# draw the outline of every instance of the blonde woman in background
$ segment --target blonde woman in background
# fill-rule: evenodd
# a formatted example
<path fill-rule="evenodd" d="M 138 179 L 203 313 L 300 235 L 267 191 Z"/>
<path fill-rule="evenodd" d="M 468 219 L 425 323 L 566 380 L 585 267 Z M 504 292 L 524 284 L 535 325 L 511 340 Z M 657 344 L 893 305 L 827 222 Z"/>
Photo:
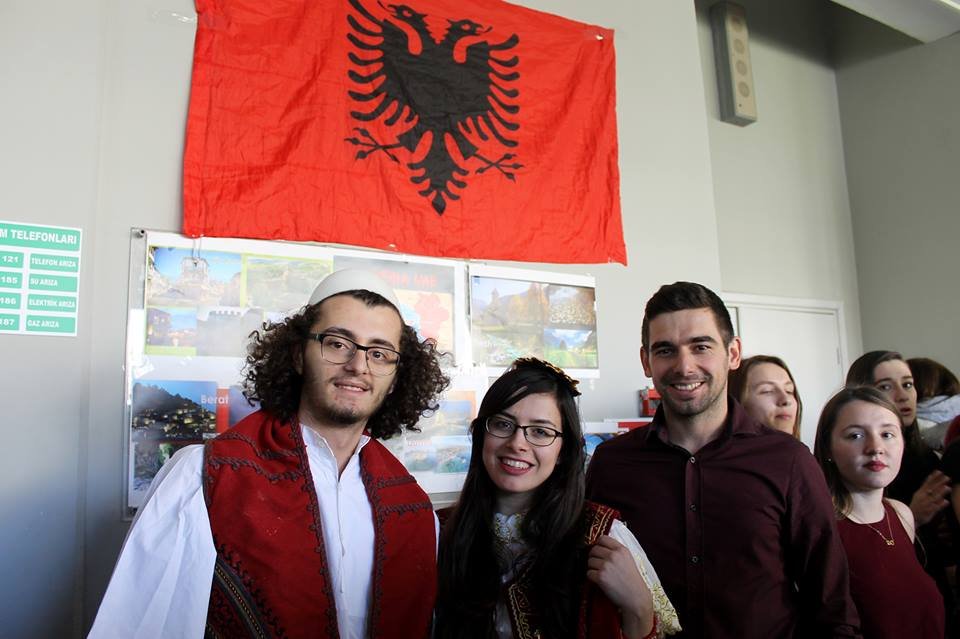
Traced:
<path fill-rule="evenodd" d="M 784 361 L 778 357 L 766 355 L 757 355 L 743 360 L 739 368 L 730 372 L 729 381 L 729 392 L 753 418 L 772 429 L 782 431 L 799 439 L 802 414 L 802 403 L 792 374 Z"/>

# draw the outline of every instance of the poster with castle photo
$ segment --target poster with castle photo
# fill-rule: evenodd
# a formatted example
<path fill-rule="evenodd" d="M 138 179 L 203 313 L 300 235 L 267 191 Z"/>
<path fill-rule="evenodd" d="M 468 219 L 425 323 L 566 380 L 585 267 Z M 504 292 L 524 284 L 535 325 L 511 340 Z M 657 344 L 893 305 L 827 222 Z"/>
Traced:
<path fill-rule="evenodd" d="M 142 286 L 142 292 L 131 288 L 128 334 L 126 407 L 129 414 L 127 504 L 132 509 L 139 507 L 154 476 L 178 449 L 201 442 L 230 428 L 256 408 L 242 394 L 243 367 L 251 333 L 267 323 L 280 322 L 303 307 L 318 283 L 336 268 L 364 268 L 375 271 L 395 287 L 404 321 L 414 327 L 422 337 L 435 339 L 453 378 L 462 372 L 455 368 L 460 352 L 469 366 L 469 333 L 466 322 L 466 265 L 461 262 L 306 244 L 220 238 L 190 239 L 173 233 L 149 232 L 142 235 L 143 275 L 130 278 L 133 286 Z M 458 490 L 470 446 L 462 443 L 476 403 L 452 394 L 438 413 L 424 420 L 425 438 L 410 440 L 410 452 L 400 454 L 412 466 L 441 477 L 443 490 Z"/>
<path fill-rule="evenodd" d="M 129 493 L 141 501 L 161 467 L 180 449 L 188 445 L 199 444 L 217 435 L 217 413 L 218 394 L 216 381 L 149 380 L 134 382 L 131 392 L 131 417 Z"/>
<path fill-rule="evenodd" d="M 435 413 L 421 419 L 419 432 L 408 432 L 386 443 L 429 493 L 450 495 L 460 489 L 470 460 L 470 425 L 488 383 L 517 357 L 536 356 L 549 360 L 579 378 L 599 377 L 595 280 L 590 276 L 538 271 L 333 246 L 225 238 L 190 239 L 174 233 L 142 232 L 137 250 L 140 271 L 131 273 L 126 365 L 127 449 L 127 504 L 131 511 L 139 507 L 156 473 L 180 448 L 201 443 L 227 430 L 258 407 L 242 395 L 243 369 L 251 332 L 300 311 L 319 281 L 334 270 L 359 267 L 375 271 L 395 288 L 404 321 L 416 329 L 421 338 L 433 338 L 444 355 L 441 362 L 453 381 Z"/>
<path fill-rule="evenodd" d="M 547 360 L 582 377 L 596 377 L 599 369 L 597 333 L 595 281 L 592 277 L 486 266 L 470 266 L 470 319 L 474 362 L 492 368 L 505 367 L 518 357 L 536 356 Z"/>

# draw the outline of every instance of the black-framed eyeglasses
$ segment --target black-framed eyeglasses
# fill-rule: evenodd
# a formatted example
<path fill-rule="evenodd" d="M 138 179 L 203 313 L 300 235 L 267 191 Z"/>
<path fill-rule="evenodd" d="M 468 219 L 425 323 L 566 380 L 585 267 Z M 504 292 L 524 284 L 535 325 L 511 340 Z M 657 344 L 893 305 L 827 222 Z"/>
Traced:
<path fill-rule="evenodd" d="M 350 339 L 338 334 L 322 333 L 309 333 L 308 337 L 319 342 L 321 347 L 321 356 L 325 361 L 335 364 L 345 364 L 354 358 L 358 350 L 363 351 L 365 355 L 367 365 L 371 373 L 378 376 L 390 375 L 396 370 L 401 356 L 399 352 L 392 349 L 380 346 L 363 346 Z"/>
<path fill-rule="evenodd" d="M 532 425 L 522 426 L 502 416 L 490 416 L 485 421 L 485 431 L 495 437 L 502 438 L 511 438 L 518 429 L 522 430 L 525 439 L 531 444 L 539 447 L 548 446 L 554 442 L 558 437 L 562 437 L 562 433 L 556 429 L 540 425 Z"/>

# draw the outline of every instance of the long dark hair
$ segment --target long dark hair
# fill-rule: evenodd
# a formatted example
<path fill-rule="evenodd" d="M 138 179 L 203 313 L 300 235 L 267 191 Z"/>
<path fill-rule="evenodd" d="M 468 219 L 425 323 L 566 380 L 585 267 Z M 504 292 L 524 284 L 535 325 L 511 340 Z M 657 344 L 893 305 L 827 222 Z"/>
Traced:
<path fill-rule="evenodd" d="M 794 386 L 794 399 L 797 405 L 797 411 L 793 431 L 793 436 L 799 439 L 802 416 L 802 402 L 793 375 L 783 360 L 779 357 L 767 355 L 757 355 L 742 360 L 739 368 L 730 371 L 728 379 L 728 391 L 739 403 L 743 404 L 746 397 L 749 370 L 758 364 L 767 363 L 775 365 L 783 369 Z"/>
<path fill-rule="evenodd" d="M 853 507 L 850 493 L 843 481 L 837 466 L 832 458 L 831 447 L 832 434 L 840 412 L 845 406 L 854 401 L 862 401 L 880 406 L 892 412 L 897 418 L 899 424 L 899 414 L 895 406 L 886 395 L 871 386 L 853 386 L 842 389 L 825 404 L 818 423 L 814 447 L 814 454 L 824 474 L 832 499 L 837 518 L 847 517 Z"/>
<path fill-rule="evenodd" d="M 861 386 L 874 386 L 876 382 L 874 371 L 879 364 L 889 361 L 906 361 L 899 352 L 893 351 L 875 350 L 864 354 L 852 363 L 846 377 L 846 387 Z M 912 423 L 903 427 L 904 440 L 906 451 L 915 456 L 919 456 L 931 450 L 921 437 L 916 419 Z"/>
<path fill-rule="evenodd" d="M 556 398 L 562 419 L 562 443 L 555 470 L 537 489 L 521 525 L 520 533 L 530 553 L 523 578 L 530 586 L 528 592 L 542 636 L 552 638 L 570 636 L 576 627 L 580 582 L 575 576 L 585 574 L 586 554 L 583 525 L 585 457 L 581 424 L 574 398 L 577 393 L 573 381 L 551 365 L 531 358 L 520 360 L 490 386 L 472 423 L 472 451 L 470 465 L 460 497 L 443 529 L 438 560 L 439 578 L 436 639 L 494 638 L 494 613 L 501 587 L 501 567 L 495 555 L 493 525 L 496 489 L 485 469 L 482 458 L 486 418 L 504 411 L 528 395 L 548 392 Z"/>
<path fill-rule="evenodd" d="M 323 305 L 321 301 L 278 323 L 264 324 L 261 330 L 252 333 L 244 374 L 244 395 L 249 400 L 260 402 L 260 406 L 284 422 L 297 416 L 304 379 L 294 365 L 296 358 L 301 356 L 311 328 L 321 315 Z M 398 434 L 404 429 L 414 430 L 422 414 L 438 409 L 438 395 L 450 384 L 440 365 L 441 355 L 432 339 L 420 340 L 415 330 L 403 321 L 400 345 L 401 358 L 395 376 L 395 386 L 375 414 L 371 416 L 366 426 L 374 438 L 385 439 Z M 371 307 L 384 306 L 395 307 L 380 295 L 364 290 L 341 292 Z"/>

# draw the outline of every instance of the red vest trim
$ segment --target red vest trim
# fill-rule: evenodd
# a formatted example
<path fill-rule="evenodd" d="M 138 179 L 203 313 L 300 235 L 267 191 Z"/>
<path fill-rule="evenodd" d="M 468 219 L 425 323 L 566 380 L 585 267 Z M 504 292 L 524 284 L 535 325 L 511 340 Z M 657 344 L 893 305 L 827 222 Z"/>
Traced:
<path fill-rule="evenodd" d="M 299 424 L 280 421 L 260 410 L 206 444 L 203 485 L 217 557 L 207 621 L 207 637 L 339 638 L 337 615 L 327 567 L 319 505 Z M 436 591 L 436 569 L 434 523 L 430 501 L 403 466 L 379 442 L 372 440 L 360 450 L 361 475 L 371 506 L 375 537 L 371 605 L 367 625 L 370 638 L 428 637 Z"/>
<path fill-rule="evenodd" d="M 587 581 L 584 573 L 577 632 L 578 639 L 605 639 L 622 637 L 619 612 L 616 608 L 596 585 Z M 526 593 L 526 589 L 530 586 L 522 576 L 507 585 L 506 600 L 511 618 L 511 622 L 516 639 L 544 639 L 536 623 L 536 614 Z M 585 505 L 583 516 L 586 522 L 586 530 L 584 542 L 587 546 L 593 545 L 601 535 L 608 534 L 613 522 L 619 516 L 616 510 L 587 501 Z"/>
<path fill-rule="evenodd" d="M 622 637 L 620 612 L 596 584 L 585 579 L 578 623 L 578 635 L 580 639 L 595 638 L 614 639 Z M 619 515 L 617 510 L 587 501 L 584 515 L 590 518 L 587 533 L 587 545 L 593 545 L 600 536 L 609 534 L 613 522 Z"/>

